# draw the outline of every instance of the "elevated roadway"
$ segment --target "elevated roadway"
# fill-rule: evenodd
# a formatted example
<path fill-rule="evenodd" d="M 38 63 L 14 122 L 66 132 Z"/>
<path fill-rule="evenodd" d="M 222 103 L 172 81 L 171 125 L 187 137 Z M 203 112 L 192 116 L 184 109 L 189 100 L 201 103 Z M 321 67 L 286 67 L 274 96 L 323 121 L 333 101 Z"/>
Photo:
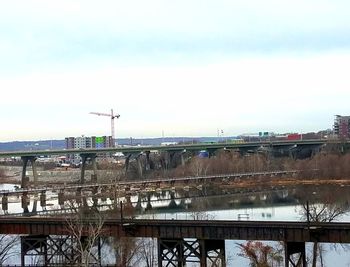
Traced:
<path fill-rule="evenodd" d="M 105 148 L 97 149 L 93 148 L 83 149 L 40 150 L 34 151 L 0 152 L 0 157 L 6 158 L 11 157 L 21 157 L 23 163 L 21 183 L 21 188 L 27 188 L 29 185 L 29 179 L 26 175 L 27 164 L 30 162 L 33 174 L 33 182 L 35 186 L 38 184 L 38 176 L 35 162 L 37 158 L 42 156 L 57 155 L 79 154 L 81 158 L 81 166 L 80 183 L 85 184 L 85 172 L 88 159 L 90 159 L 92 164 L 93 174 L 91 177 L 92 181 L 97 181 L 97 168 L 96 157 L 100 154 L 121 152 L 126 155 L 125 164 L 125 169 L 128 170 L 129 162 L 132 156 L 136 159 L 137 165 L 137 170 L 139 177 L 143 177 L 143 169 L 151 169 L 150 156 L 151 151 L 163 152 L 167 152 L 169 157 L 165 161 L 167 166 L 177 152 L 180 156 L 181 160 L 181 164 L 185 164 L 184 153 L 206 150 L 211 154 L 218 150 L 238 150 L 242 153 L 252 151 L 282 151 L 282 154 L 291 155 L 304 149 L 310 151 L 317 151 L 321 146 L 325 145 L 328 141 L 324 139 L 318 139 L 314 140 L 277 141 L 250 142 L 240 143 L 205 143 L 178 145 L 160 146 L 145 146 L 127 147 Z M 146 155 L 144 167 L 141 158 L 144 153 Z"/>
<path fill-rule="evenodd" d="M 330 141 L 323 139 L 315 139 L 313 140 L 305 140 L 283 141 L 268 141 L 254 142 L 232 143 L 229 142 L 225 143 L 209 143 L 187 144 L 178 145 L 158 146 L 134 146 L 126 147 L 104 148 L 94 149 L 96 148 L 76 149 L 43 150 L 29 151 L 14 151 L 8 152 L 4 151 L 0 152 L 0 157 L 4 158 L 13 157 L 36 157 L 54 155 L 78 154 L 85 155 L 101 153 L 114 153 L 118 152 L 125 153 L 139 153 L 147 151 L 192 151 L 207 150 L 230 149 L 255 149 L 261 147 L 267 147 L 276 148 L 296 146 L 314 146 L 323 145 Z"/>

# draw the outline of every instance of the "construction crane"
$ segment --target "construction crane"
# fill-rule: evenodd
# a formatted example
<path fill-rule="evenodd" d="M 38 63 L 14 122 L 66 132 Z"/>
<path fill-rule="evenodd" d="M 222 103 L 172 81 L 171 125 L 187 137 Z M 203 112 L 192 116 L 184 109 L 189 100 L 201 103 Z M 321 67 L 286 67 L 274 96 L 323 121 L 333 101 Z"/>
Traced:
<path fill-rule="evenodd" d="M 106 113 L 95 112 L 91 112 L 88 114 L 92 114 L 100 116 L 106 116 L 111 117 L 111 133 L 112 143 L 112 147 L 116 146 L 115 145 L 115 141 L 114 134 L 115 136 L 114 119 L 117 118 L 117 119 L 121 116 L 118 114 L 114 114 L 113 109 L 111 109 L 111 113 L 110 114 Z"/>

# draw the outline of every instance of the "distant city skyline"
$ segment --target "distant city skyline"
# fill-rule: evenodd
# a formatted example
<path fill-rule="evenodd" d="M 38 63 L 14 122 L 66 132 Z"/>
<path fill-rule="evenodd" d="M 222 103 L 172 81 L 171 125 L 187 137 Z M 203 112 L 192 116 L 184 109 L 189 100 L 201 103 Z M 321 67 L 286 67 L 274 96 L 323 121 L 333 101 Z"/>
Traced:
<path fill-rule="evenodd" d="M 110 135 L 110 120 L 106 117 L 92 116 L 89 112 L 109 112 L 111 108 L 122 116 L 115 121 L 116 138 L 142 138 L 168 136 L 217 136 L 217 130 L 222 129 L 225 136 L 263 131 L 304 133 L 332 128 L 335 114 L 349 115 L 350 81 L 347 74 L 350 63 L 350 17 L 348 13 L 350 3 L 343 0 L 325 1 L 252 1 L 235 0 L 201 1 L 164 1 L 159 0 L 126 2 L 122 1 L 46 1 L 40 0 L 16 1 L 0 3 L 0 86 L 1 90 L 0 117 L 0 141 L 63 139 L 68 136 L 95 136 Z"/>

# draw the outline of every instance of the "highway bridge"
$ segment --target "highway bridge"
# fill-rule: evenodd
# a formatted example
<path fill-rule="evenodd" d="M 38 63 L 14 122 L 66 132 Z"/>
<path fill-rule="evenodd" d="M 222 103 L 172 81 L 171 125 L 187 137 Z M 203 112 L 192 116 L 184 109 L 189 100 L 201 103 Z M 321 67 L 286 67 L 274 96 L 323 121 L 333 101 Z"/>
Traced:
<path fill-rule="evenodd" d="M 325 145 L 328 141 L 324 139 L 318 139 L 316 140 L 277 141 L 267 142 L 268 141 L 259 142 L 233 143 L 205 143 L 163 146 L 146 146 L 124 147 L 93 149 L 74 149 L 52 150 L 29 151 L 7 152 L 0 152 L 0 158 L 21 157 L 23 163 L 22 174 L 21 187 L 26 189 L 29 185 L 29 181 L 26 175 L 27 166 L 30 161 L 33 174 L 33 182 L 35 187 L 38 183 L 38 176 L 35 162 L 37 158 L 42 156 L 59 155 L 79 154 L 82 158 L 80 181 L 81 185 L 85 183 L 85 173 L 87 161 L 91 161 L 93 172 L 92 180 L 97 181 L 97 167 L 96 158 L 102 153 L 112 153 L 121 152 L 126 156 L 125 167 L 127 171 L 130 159 L 133 158 L 137 161 L 137 169 L 140 177 L 142 177 L 143 169 L 141 157 L 145 156 L 146 169 L 150 169 L 150 152 L 165 153 L 167 162 L 172 162 L 176 154 L 180 157 L 181 164 L 185 164 L 185 158 L 188 153 L 194 153 L 203 150 L 209 151 L 209 155 L 213 155 L 217 150 L 236 150 L 241 153 L 245 153 L 257 151 L 262 151 L 270 153 L 278 152 L 288 155 L 294 155 L 299 151 L 307 150 L 308 151 L 319 151 L 321 147 Z"/>
<path fill-rule="evenodd" d="M 259 148 L 274 148 L 293 147 L 318 146 L 326 144 L 331 141 L 324 139 L 314 139 L 310 140 L 295 140 L 291 141 L 287 140 L 281 141 L 270 141 L 250 142 L 236 143 L 232 142 L 222 143 L 207 143 L 185 144 L 161 146 L 128 146 L 109 148 L 100 148 L 96 149 L 92 148 L 80 149 L 70 149 L 50 150 L 22 151 L 8 152 L 4 151 L 0 152 L 0 158 L 9 157 L 34 157 L 56 155 L 78 154 L 82 155 L 86 155 L 102 153 L 113 153 L 120 152 L 125 154 L 146 152 L 153 151 L 164 151 L 168 152 L 179 151 L 179 152 L 186 151 L 214 150 L 225 149 L 236 149 L 255 150 Z"/>

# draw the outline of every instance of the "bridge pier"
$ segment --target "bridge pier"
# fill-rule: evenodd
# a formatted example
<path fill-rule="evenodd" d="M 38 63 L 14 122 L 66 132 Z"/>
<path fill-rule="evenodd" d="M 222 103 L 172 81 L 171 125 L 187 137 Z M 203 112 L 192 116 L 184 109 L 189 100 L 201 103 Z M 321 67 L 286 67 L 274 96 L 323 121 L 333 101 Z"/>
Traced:
<path fill-rule="evenodd" d="M 180 156 L 181 158 L 181 166 L 185 166 L 185 153 L 187 152 L 183 151 L 185 152 L 182 152 Z"/>
<path fill-rule="evenodd" d="M 32 168 L 33 178 L 34 186 L 37 186 L 38 178 L 36 166 L 35 162 L 37 158 L 34 156 L 23 156 L 21 157 L 23 164 L 22 171 L 21 188 L 27 188 L 29 184 L 29 180 L 27 176 L 26 177 L 26 173 L 28 162 L 29 161 L 30 161 Z"/>
<path fill-rule="evenodd" d="M 149 171 L 151 168 L 150 152 L 151 151 L 145 151 L 146 157 L 146 163 L 145 167 L 146 171 Z"/>
<path fill-rule="evenodd" d="M 305 246 L 305 242 L 285 242 L 285 267 L 291 267 L 289 266 L 296 267 L 306 267 L 306 259 Z M 296 258 L 291 256 L 296 255 Z"/>
<path fill-rule="evenodd" d="M 162 151 L 161 154 L 161 166 L 163 170 L 168 170 L 170 166 L 170 155 L 168 151 Z"/>
<path fill-rule="evenodd" d="M 226 267 L 225 252 L 225 240 L 208 240 L 200 239 L 202 240 L 194 239 L 189 240 L 179 239 L 174 239 L 168 240 L 162 239 L 158 239 L 158 267 L 162 267 L 163 263 L 167 266 L 173 266 L 182 267 L 186 266 L 186 262 L 196 263 L 200 263 L 201 267 L 213 266 L 222 267 Z"/>
<path fill-rule="evenodd" d="M 46 243 L 47 236 L 41 235 L 37 236 L 21 236 L 21 266 L 26 266 L 26 256 L 29 256 L 30 258 L 39 256 L 44 258 L 43 260 L 41 259 L 37 259 L 38 262 L 36 264 L 44 266 L 48 265 L 49 261 L 48 260 L 48 256 L 47 241 Z"/>
<path fill-rule="evenodd" d="M 8 211 L 8 195 L 6 194 L 5 193 L 2 197 L 2 209 L 5 213 L 6 215 Z"/>
<path fill-rule="evenodd" d="M 184 248 L 182 239 L 172 240 L 168 240 L 158 239 L 158 267 L 162 267 L 164 261 L 166 262 L 166 266 L 173 266 L 182 267 L 184 266 L 186 261 L 185 261 L 183 253 Z"/>
<path fill-rule="evenodd" d="M 130 159 L 132 155 L 131 153 L 129 154 L 127 154 L 125 160 L 125 174 L 126 176 L 129 168 L 130 163 Z"/>
<path fill-rule="evenodd" d="M 136 159 L 137 167 L 137 171 L 139 178 L 142 178 L 143 176 L 143 168 L 142 159 L 142 155 L 141 153 L 137 155 Z"/>
<path fill-rule="evenodd" d="M 81 176 L 80 183 L 83 184 L 85 183 L 85 177 L 86 163 L 88 159 L 90 159 L 92 164 L 93 170 L 93 175 L 92 180 L 96 179 L 97 182 L 97 166 L 96 159 L 97 155 L 96 153 L 92 153 L 90 154 L 82 154 L 80 155 L 82 159 L 81 170 Z"/>
<path fill-rule="evenodd" d="M 54 236 L 44 235 L 32 235 L 28 236 L 21 236 L 21 266 L 25 266 L 30 263 L 33 267 L 33 257 L 35 257 L 35 266 L 49 266 L 53 265 L 66 266 L 81 266 L 82 260 L 82 256 L 77 249 L 77 239 L 69 235 Z M 98 238 L 95 245 L 97 248 L 97 254 L 90 254 L 93 266 L 101 266 L 101 240 Z M 86 237 L 82 236 L 80 243 L 83 244 Z M 29 262 L 27 264 L 27 257 Z"/>

